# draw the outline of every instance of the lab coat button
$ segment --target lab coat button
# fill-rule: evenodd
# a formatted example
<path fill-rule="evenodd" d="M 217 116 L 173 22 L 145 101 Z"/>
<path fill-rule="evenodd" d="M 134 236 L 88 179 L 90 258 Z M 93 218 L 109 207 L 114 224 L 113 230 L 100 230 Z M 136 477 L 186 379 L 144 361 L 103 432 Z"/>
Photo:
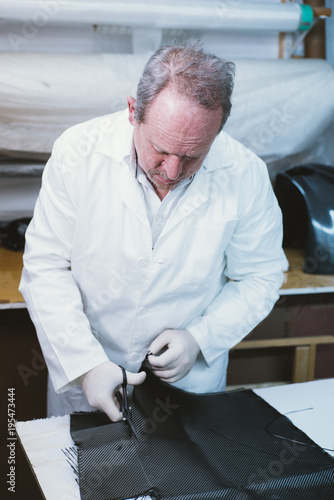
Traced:
<path fill-rule="evenodd" d="M 130 359 L 133 363 L 134 362 L 138 361 L 140 357 L 139 353 L 137 352 L 133 352 L 132 354 L 131 352 Z"/>
<path fill-rule="evenodd" d="M 143 267 L 147 265 L 147 259 L 143 258 L 139 258 L 137 262 L 139 266 Z"/>
<path fill-rule="evenodd" d="M 139 316 L 143 316 L 147 314 L 147 309 L 143 308 L 141 308 L 140 310 L 139 308 L 137 315 Z"/>

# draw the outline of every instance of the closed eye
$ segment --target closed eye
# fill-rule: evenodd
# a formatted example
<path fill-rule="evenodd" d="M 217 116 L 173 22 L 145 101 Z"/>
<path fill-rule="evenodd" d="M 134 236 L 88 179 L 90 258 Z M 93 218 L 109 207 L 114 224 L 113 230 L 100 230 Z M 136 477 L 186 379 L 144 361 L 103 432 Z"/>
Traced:
<path fill-rule="evenodd" d="M 198 156 L 177 155 L 176 155 L 175 155 L 186 161 L 195 161 L 201 158 L 202 155 Z M 159 150 L 156 146 L 152 145 L 154 149 L 158 154 L 166 156 L 172 155 L 171 153 L 161 150 Z"/>

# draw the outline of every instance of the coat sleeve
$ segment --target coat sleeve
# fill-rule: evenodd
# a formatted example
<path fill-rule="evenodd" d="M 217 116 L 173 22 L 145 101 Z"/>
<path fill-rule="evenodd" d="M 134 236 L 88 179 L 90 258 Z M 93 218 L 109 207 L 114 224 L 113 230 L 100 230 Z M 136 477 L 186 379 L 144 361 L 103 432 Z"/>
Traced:
<path fill-rule="evenodd" d="M 253 173 L 242 180 L 243 186 L 240 196 L 248 201 L 239 218 L 236 228 L 226 249 L 226 263 L 225 274 L 229 280 L 218 295 L 201 316 L 192 320 L 186 328 L 194 337 L 198 343 L 206 362 L 210 365 L 224 352 L 230 349 L 238 343 L 259 323 L 269 314 L 279 296 L 278 291 L 283 281 L 283 272 L 288 266 L 282 247 L 282 219 L 281 212 L 271 186 L 266 165 L 258 158 L 255 164 L 255 168 L 248 167 Z"/>
<path fill-rule="evenodd" d="M 24 255 L 24 267 L 19 289 L 25 300 L 29 312 L 36 329 L 39 340 L 49 371 L 56 392 L 61 392 L 78 383 L 78 378 L 89 370 L 108 360 L 104 350 L 91 332 L 89 322 L 84 312 L 80 293 L 71 273 L 71 251 L 83 173 L 79 167 L 67 167 L 59 158 L 58 151 L 62 142 L 61 137 L 55 144 L 52 155 L 43 172 L 42 187 L 36 204 L 33 218 L 26 233 L 26 245 Z"/>

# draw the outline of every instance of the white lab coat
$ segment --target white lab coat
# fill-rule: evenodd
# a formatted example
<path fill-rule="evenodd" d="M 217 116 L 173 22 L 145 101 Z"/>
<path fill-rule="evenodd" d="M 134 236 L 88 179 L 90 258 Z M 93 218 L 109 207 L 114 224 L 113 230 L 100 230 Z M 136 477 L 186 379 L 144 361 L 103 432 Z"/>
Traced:
<path fill-rule="evenodd" d="M 27 231 L 23 273 L 20 288 L 35 326 L 55 390 L 61 392 L 77 384 L 81 375 L 109 359 L 137 372 L 152 340 L 167 328 L 188 329 L 199 344 L 201 353 L 190 373 L 175 385 L 192 392 L 214 392 L 224 389 L 229 350 L 254 328 L 270 311 L 277 298 L 286 262 L 281 246 L 282 236 L 281 214 L 272 190 L 265 163 L 223 131 L 216 139 L 206 159 L 168 221 L 153 250 L 150 227 L 142 194 L 129 161 L 132 142 L 133 127 L 129 124 L 126 110 L 72 127 L 56 141 L 52 155 L 44 171 L 42 188 L 37 202 L 33 219 Z"/>

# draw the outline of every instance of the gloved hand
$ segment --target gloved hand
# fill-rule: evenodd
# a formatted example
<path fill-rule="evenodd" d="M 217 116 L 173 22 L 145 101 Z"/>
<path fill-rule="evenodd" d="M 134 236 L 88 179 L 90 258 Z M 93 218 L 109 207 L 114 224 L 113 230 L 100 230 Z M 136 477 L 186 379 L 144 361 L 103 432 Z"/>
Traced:
<path fill-rule="evenodd" d="M 160 334 L 151 344 L 149 349 L 153 354 L 148 356 L 149 367 L 155 375 L 165 382 L 176 382 L 188 374 L 195 362 L 200 350 L 196 341 L 188 330 L 179 330 L 167 329 Z M 165 348 L 166 350 L 161 355 L 156 355 Z"/>
<path fill-rule="evenodd" d="M 121 368 L 111 361 L 107 361 L 91 370 L 82 376 L 82 390 L 89 404 L 94 407 L 106 413 L 112 422 L 122 420 L 122 414 L 120 411 L 115 393 L 116 388 L 122 383 L 123 379 Z M 133 385 L 139 385 L 146 379 L 146 372 L 134 373 L 126 371 L 128 384 Z"/>

